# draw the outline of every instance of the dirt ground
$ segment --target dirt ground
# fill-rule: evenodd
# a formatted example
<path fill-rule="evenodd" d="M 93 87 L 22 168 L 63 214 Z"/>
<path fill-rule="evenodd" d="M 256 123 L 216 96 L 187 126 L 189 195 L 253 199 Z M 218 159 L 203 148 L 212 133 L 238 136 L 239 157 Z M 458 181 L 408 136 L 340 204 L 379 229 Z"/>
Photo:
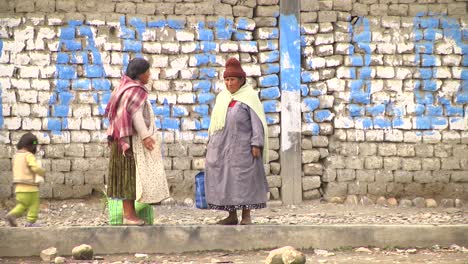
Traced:
<path fill-rule="evenodd" d="M 401 263 L 414 264 L 424 263 L 425 264 L 468 264 L 468 253 L 458 252 L 454 250 L 446 249 L 435 250 L 431 249 L 420 249 L 416 250 L 394 249 L 388 250 L 370 249 L 370 253 L 364 252 L 357 252 L 352 249 L 344 249 L 340 250 L 322 252 L 311 250 L 306 250 L 302 252 L 306 254 L 307 264 L 316 263 L 339 264 L 366 264 L 370 263 L 389 264 Z M 259 264 L 264 263 L 269 251 L 257 251 L 253 252 L 204 252 L 183 254 L 161 255 L 149 255 L 146 257 L 138 258 L 133 255 L 123 255 L 97 256 L 98 260 L 90 261 L 78 261 L 67 258 L 66 263 L 93 263 L 98 264 L 111 263 L 115 264 L 122 263 L 146 263 L 169 264 L 200 264 L 209 263 L 226 264 L 230 263 L 237 264 Z M 40 258 L 6 258 L 0 259 L 0 263 L 40 263 Z"/>

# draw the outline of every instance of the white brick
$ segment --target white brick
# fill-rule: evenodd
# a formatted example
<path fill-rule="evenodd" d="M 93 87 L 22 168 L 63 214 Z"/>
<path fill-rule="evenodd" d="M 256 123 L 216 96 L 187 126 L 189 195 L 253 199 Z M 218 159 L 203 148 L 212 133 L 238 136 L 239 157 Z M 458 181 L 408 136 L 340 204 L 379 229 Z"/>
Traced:
<path fill-rule="evenodd" d="M 24 42 L 20 41 L 16 40 L 18 41 L 4 41 L 3 44 L 3 50 L 7 51 L 11 51 L 13 53 L 18 53 L 24 50 L 26 46 Z"/>
<path fill-rule="evenodd" d="M 442 56 L 442 65 L 445 66 L 459 66 L 461 62 L 462 58 L 463 57 L 459 55 L 449 54 L 451 55 Z"/>
<path fill-rule="evenodd" d="M 381 54 L 394 54 L 396 50 L 396 45 L 392 43 L 378 43 L 377 46 L 377 52 Z"/>
<path fill-rule="evenodd" d="M 450 96 L 455 95 L 458 91 L 460 86 L 460 82 L 456 80 L 444 80 L 441 86 L 441 92 L 442 97 L 444 95 Z"/>
<path fill-rule="evenodd" d="M 331 57 L 327 57 L 326 62 L 326 67 L 336 67 L 342 64 L 342 60 L 341 56 L 329 56 Z"/>
<path fill-rule="evenodd" d="M 107 135 L 106 131 L 90 131 L 91 133 L 91 142 L 94 142 L 103 143 L 107 142 Z"/>
<path fill-rule="evenodd" d="M 153 55 L 155 56 L 151 56 L 153 63 L 152 62 L 152 67 L 164 68 L 168 66 L 169 58 L 168 56 L 164 55 Z"/>
<path fill-rule="evenodd" d="M 329 95 L 318 96 L 320 102 L 319 107 L 320 108 L 322 109 L 327 108 L 332 108 L 333 106 L 334 100 L 335 98 L 333 96 Z"/>
<path fill-rule="evenodd" d="M 3 50 L 2 52 L 1 50 L 0 57 L 0 64 L 9 64 L 10 62 L 10 52 L 8 51 Z"/>
<path fill-rule="evenodd" d="M 195 34 L 192 32 L 184 30 L 181 30 L 176 32 L 176 37 L 177 41 L 194 41 L 195 37 Z"/>
<path fill-rule="evenodd" d="M 68 131 L 61 131 L 58 133 L 51 133 L 51 143 L 54 144 L 69 144 L 70 142 L 70 132 Z"/>
<path fill-rule="evenodd" d="M 38 92 L 33 90 L 27 90 L 29 91 L 23 90 L 19 90 L 18 93 L 18 102 L 33 103 L 31 104 L 37 103 L 37 96 Z"/>
<path fill-rule="evenodd" d="M 108 42 L 104 43 L 104 50 L 111 51 L 118 51 L 122 50 L 122 44 L 119 42 L 114 43 L 112 42 Z"/>
<path fill-rule="evenodd" d="M 38 32 L 37 38 L 40 39 L 54 39 L 56 36 L 57 35 L 53 28 L 43 27 L 41 27 Z"/>
<path fill-rule="evenodd" d="M 166 99 L 168 104 L 176 104 L 177 100 L 177 96 L 176 94 L 168 93 L 160 93 L 158 96 L 158 102 L 159 104 L 163 104 Z"/>
<path fill-rule="evenodd" d="M 402 118 L 400 124 L 393 124 L 393 127 L 399 129 L 409 130 L 412 129 L 412 123 L 411 118 Z"/>
<path fill-rule="evenodd" d="M 197 50 L 197 44 L 194 42 L 190 42 L 186 43 L 182 43 L 181 46 L 181 52 L 185 54 L 187 53 L 191 53 Z"/>
<path fill-rule="evenodd" d="M 183 118 L 181 124 L 182 130 L 195 130 L 197 129 L 196 122 L 195 120 L 187 118 Z"/>
<path fill-rule="evenodd" d="M 0 19 L 0 24 L 1 26 L 5 26 L 11 28 L 16 27 L 20 25 L 22 21 L 21 18 L 4 18 Z"/>
<path fill-rule="evenodd" d="M 45 66 L 50 64 L 50 55 L 48 54 L 33 53 L 29 56 L 31 57 L 31 63 L 32 65 L 41 66 Z"/>
<path fill-rule="evenodd" d="M 55 16 L 51 17 L 53 16 L 49 16 L 48 15 L 47 20 L 48 25 L 52 26 L 56 26 L 64 24 L 63 23 L 63 17 Z"/>
<path fill-rule="evenodd" d="M 334 127 L 337 128 L 354 128 L 354 121 L 352 118 L 348 117 L 338 116 L 339 117 L 335 117 L 334 122 Z"/>
<path fill-rule="evenodd" d="M 436 43 L 434 46 L 435 55 L 436 54 L 440 54 L 445 55 L 452 54 L 453 52 L 453 46 L 457 44 L 454 43 L 445 42 L 441 43 Z"/>
<path fill-rule="evenodd" d="M 123 55 L 124 55 L 123 53 L 113 52 L 111 55 L 110 61 L 111 59 L 111 64 L 117 65 L 121 65 L 123 61 Z"/>
<path fill-rule="evenodd" d="M 464 69 L 465 71 L 465 68 L 463 67 L 452 67 L 452 74 L 454 79 L 461 79 L 461 74 Z"/>
<path fill-rule="evenodd" d="M 153 42 L 156 41 L 156 29 L 148 28 L 142 33 L 142 40 L 145 42 L 149 41 Z"/>
<path fill-rule="evenodd" d="M 10 65 L 0 64 L 0 77 L 12 77 L 15 67 L 14 65 Z"/>
<path fill-rule="evenodd" d="M 198 68 L 191 68 L 187 69 L 181 69 L 180 71 L 180 75 L 182 79 L 186 79 L 191 80 L 196 79 L 198 78 L 198 74 L 199 72 Z"/>
<path fill-rule="evenodd" d="M 175 80 L 177 81 L 173 81 L 173 86 L 176 92 L 177 91 L 192 91 L 192 85 L 191 81 L 185 80 Z"/>
<path fill-rule="evenodd" d="M 312 65 L 311 69 L 315 69 L 324 68 L 326 64 L 326 59 L 321 57 L 316 57 L 312 58 L 308 58 L 307 60 L 307 64 L 309 65 Z"/>
<path fill-rule="evenodd" d="M 385 92 L 378 92 L 371 95 L 372 101 L 373 103 L 380 104 L 385 104 L 385 103 L 390 101 L 390 95 Z"/>
<path fill-rule="evenodd" d="M 183 69 L 187 68 L 189 56 L 183 55 L 184 56 L 179 56 L 174 59 L 170 61 L 169 65 L 174 69 L 180 70 Z"/>
<path fill-rule="evenodd" d="M 153 90 L 160 91 L 169 91 L 170 87 L 170 81 L 164 80 L 158 80 L 153 82 Z"/>
<path fill-rule="evenodd" d="M 44 79 L 49 78 L 54 78 L 55 72 L 55 66 L 44 66 L 40 68 L 40 78 Z"/>
<path fill-rule="evenodd" d="M 412 78 L 412 71 L 408 68 L 400 67 L 396 67 L 396 74 L 395 78 L 401 80 L 408 79 Z"/>
<path fill-rule="evenodd" d="M 91 106 L 89 105 L 76 105 L 76 104 L 72 106 L 72 116 L 75 117 L 79 117 L 77 118 L 84 117 L 90 117 L 91 115 Z"/>
<path fill-rule="evenodd" d="M 451 79 L 452 77 L 451 72 L 449 67 L 437 67 L 437 68 L 435 76 L 438 79 Z"/>
<path fill-rule="evenodd" d="M 51 97 L 53 93 L 52 92 L 48 92 L 38 91 L 38 103 L 44 105 L 48 105 Z"/>
<path fill-rule="evenodd" d="M 399 93 L 403 92 L 402 91 L 403 85 L 402 80 L 385 80 L 385 90 L 388 91 L 393 91 Z"/>
<path fill-rule="evenodd" d="M 315 40 L 314 44 L 317 46 L 319 45 L 330 44 L 334 43 L 334 35 L 332 34 L 319 34 L 315 35 Z"/>
<path fill-rule="evenodd" d="M 319 25 L 318 24 L 314 24 L 310 23 L 311 24 L 303 24 L 302 26 L 302 30 L 303 30 L 305 34 L 309 35 L 313 35 L 317 34 L 319 29 Z"/>
<path fill-rule="evenodd" d="M 152 54 L 157 54 L 161 53 L 161 43 L 157 42 L 153 42 L 147 43 L 149 42 L 144 42 L 142 47 L 144 52 Z"/>
<path fill-rule="evenodd" d="M 24 117 L 22 121 L 22 129 L 27 130 L 41 130 L 41 119 L 39 118 L 34 118 Z"/>
<path fill-rule="evenodd" d="M 20 73 L 20 77 L 23 78 L 38 78 L 39 74 L 39 68 L 35 66 L 21 66 L 20 68 L 19 66 Z"/>
<path fill-rule="evenodd" d="M 57 40 L 51 40 L 47 42 L 47 45 L 50 51 L 58 52 L 59 50 L 59 46 L 60 42 Z"/>
<path fill-rule="evenodd" d="M 334 91 L 338 91 L 338 92 L 346 90 L 345 89 L 346 85 L 346 81 L 338 79 L 339 78 L 334 78 L 326 81 L 327 87 L 329 92 Z"/>
<path fill-rule="evenodd" d="M 167 42 L 162 44 L 162 52 L 164 53 L 173 54 L 177 54 L 179 51 L 179 45 L 180 44 Z"/>
<path fill-rule="evenodd" d="M 49 108 L 48 105 L 40 104 L 34 104 L 32 105 L 31 106 L 31 116 L 34 117 L 47 117 L 48 115 Z"/>
<path fill-rule="evenodd" d="M 67 126 L 69 130 L 80 130 L 81 128 L 81 118 L 76 118 L 71 117 L 67 118 Z"/>
<path fill-rule="evenodd" d="M 28 104 L 22 103 L 18 103 L 13 105 L 12 106 L 12 115 L 17 116 L 29 116 L 30 114 L 30 105 Z"/>
<path fill-rule="evenodd" d="M 312 46 L 308 46 L 304 48 L 303 47 L 303 52 L 302 52 L 304 56 L 309 57 L 314 55 L 314 47 Z M 260 49 L 261 50 L 262 50 L 261 46 Z"/>
<path fill-rule="evenodd" d="M 87 143 L 91 142 L 91 136 L 89 131 L 71 131 L 71 142 L 74 143 Z"/>
<path fill-rule="evenodd" d="M 235 52 L 239 50 L 238 42 L 232 41 L 227 41 L 225 42 L 221 42 L 220 45 L 220 51 L 223 52 Z"/>
<path fill-rule="evenodd" d="M 177 102 L 181 104 L 191 104 L 195 103 L 196 99 L 196 98 L 195 94 L 191 93 L 185 93 L 177 95 Z"/>
<path fill-rule="evenodd" d="M 342 79 L 351 79 L 352 76 L 351 73 L 350 67 L 338 67 L 336 71 L 336 74 L 337 78 Z"/>
<path fill-rule="evenodd" d="M 388 79 L 396 77 L 395 76 L 395 72 L 393 67 L 376 66 L 376 77 L 379 78 L 384 78 Z"/>
<path fill-rule="evenodd" d="M 11 107 L 10 105 L 2 104 L 2 109 L 3 117 L 10 116 L 11 114 Z"/>
<path fill-rule="evenodd" d="M 11 88 L 11 85 L 10 78 L 0 78 L 0 89 L 2 89 L 6 90 Z"/>
<path fill-rule="evenodd" d="M 82 121 L 81 128 L 87 130 L 99 130 L 100 128 L 100 118 L 92 117 L 88 117 L 86 118 L 82 118 Z"/>
<path fill-rule="evenodd" d="M 15 54 L 12 59 L 12 62 L 17 65 L 28 65 L 30 63 L 31 59 L 27 53 L 18 53 L 20 54 Z"/>
<path fill-rule="evenodd" d="M 370 93 L 373 94 L 382 91 L 384 86 L 384 81 L 382 80 L 377 79 L 373 79 L 372 81 L 371 79 L 371 88 Z"/>
<path fill-rule="evenodd" d="M 5 117 L 4 120 L 4 128 L 8 130 L 15 130 L 20 129 L 21 125 L 21 118 L 17 117 Z"/>
<path fill-rule="evenodd" d="M 178 79 L 178 74 L 180 70 L 178 69 L 166 68 L 163 73 L 164 73 L 163 77 L 161 78 L 172 80 Z"/>
<path fill-rule="evenodd" d="M 104 67 L 105 73 L 106 71 L 106 76 L 109 77 L 120 78 L 121 76 L 122 67 L 119 65 L 116 66 L 110 65 L 105 64 Z"/>
<path fill-rule="evenodd" d="M 322 56 L 328 56 L 333 54 L 334 52 L 334 50 L 333 45 L 319 45 L 321 46 L 316 46 L 316 51 L 317 55 Z M 342 54 L 338 52 L 338 43 L 337 48 L 337 53 Z M 350 52 L 346 53 L 347 54 Z"/>
<path fill-rule="evenodd" d="M 35 89 L 36 90 L 49 90 L 50 88 L 50 82 L 48 80 L 34 79 L 33 79 L 31 84 L 31 88 Z"/>
<path fill-rule="evenodd" d="M 258 52 L 258 48 L 257 45 L 251 45 L 251 42 L 249 42 L 241 41 L 240 44 L 239 49 L 241 52 L 245 52 L 252 53 Z"/>
<path fill-rule="evenodd" d="M 449 126 L 451 130 L 464 130 L 468 129 L 468 119 L 467 117 L 461 118 L 463 117 L 450 117 L 449 120 Z"/>
<path fill-rule="evenodd" d="M 261 76 L 261 69 L 260 65 L 256 64 L 246 64 L 242 65 L 243 68 L 246 73 L 247 76 L 253 76 L 251 77 L 257 76 Z"/>
<path fill-rule="evenodd" d="M 372 42 L 376 42 L 380 44 L 383 42 L 390 43 L 392 41 L 392 37 L 391 34 L 384 34 L 384 32 L 380 31 L 373 31 L 372 34 L 371 39 L 372 37 Z"/>
<path fill-rule="evenodd" d="M 397 52 L 398 54 L 405 53 L 413 53 L 414 51 L 414 43 L 399 43 L 397 46 Z"/>

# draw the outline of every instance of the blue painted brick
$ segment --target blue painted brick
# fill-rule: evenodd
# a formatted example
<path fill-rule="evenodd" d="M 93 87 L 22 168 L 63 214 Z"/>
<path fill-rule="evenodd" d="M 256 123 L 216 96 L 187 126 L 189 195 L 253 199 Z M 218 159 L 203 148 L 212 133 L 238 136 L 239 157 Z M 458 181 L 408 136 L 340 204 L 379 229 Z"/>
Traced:
<path fill-rule="evenodd" d="M 103 92 L 102 94 L 102 98 L 101 103 L 103 104 L 107 104 L 110 100 L 112 93 L 110 92 Z"/>
<path fill-rule="evenodd" d="M 435 81 L 431 80 L 424 80 L 423 83 L 423 85 L 422 89 L 426 91 L 436 91 L 437 89 L 437 83 Z"/>
<path fill-rule="evenodd" d="M 315 120 L 318 122 L 330 121 L 333 116 L 330 110 L 318 110 L 314 112 Z"/>
<path fill-rule="evenodd" d="M 142 44 L 140 41 L 136 41 L 127 39 L 124 39 L 124 44 L 123 51 L 128 52 L 141 52 L 142 48 Z"/>
<path fill-rule="evenodd" d="M 233 33 L 233 31 L 228 29 L 217 29 L 215 32 L 216 39 L 219 40 L 230 40 Z"/>
<path fill-rule="evenodd" d="M 416 117 L 416 129 L 431 129 L 432 126 L 431 121 L 431 117 L 423 116 L 419 116 L 421 117 Z"/>
<path fill-rule="evenodd" d="M 95 78 L 104 77 L 103 69 L 101 65 L 85 65 L 85 67 L 86 77 L 91 78 Z"/>
<path fill-rule="evenodd" d="M 266 64 L 263 65 L 265 65 L 263 74 L 267 75 L 270 74 L 279 73 L 280 69 L 279 64 L 277 63 L 270 63 Z"/>
<path fill-rule="evenodd" d="M 240 18 L 239 18 L 236 27 L 237 25 L 237 29 L 242 30 L 246 30 L 250 29 L 248 27 L 249 23 L 247 19 L 242 17 Z"/>
<path fill-rule="evenodd" d="M 369 93 L 356 91 L 357 92 L 352 92 L 350 96 L 351 101 L 355 103 L 359 103 L 368 104 L 370 103 L 370 95 Z"/>
<path fill-rule="evenodd" d="M 186 108 L 184 107 L 178 106 L 174 106 L 172 110 L 172 113 L 173 117 L 177 117 L 186 116 L 188 115 L 188 112 Z"/>
<path fill-rule="evenodd" d="M 316 136 L 320 134 L 320 128 L 319 124 L 315 123 L 312 123 L 312 125 L 311 129 L 312 135 Z"/>
<path fill-rule="evenodd" d="M 279 84 L 279 80 L 278 75 L 274 74 L 270 75 L 268 75 L 260 77 L 259 80 L 259 84 L 261 87 L 265 87 L 278 86 Z"/>
<path fill-rule="evenodd" d="M 79 29 L 79 34 L 82 36 L 86 36 L 90 38 L 93 38 L 93 34 L 91 28 L 88 26 L 80 26 Z"/>
<path fill-rule="evenodd" d="M 443 114 L 443 107 L 441 106 L 432 105 L 428 105 L 426 108 L 427 114 L 429 116 L 442 116 Z"/>
<path fill-rule="evenodd" d="M 216 77 L 217 73 L 216 69 L 212 68 L 201 68 L 200 71 L 199 75 L 200 79 L 212 79 Z"/>
<path fill-rule="evenodd" d="M 163 19 L 157 19 L 159 20 L 154 20 L 148 21 L 148 27 L 153 28 L 161 28 L 165 26 L 166 25 L 166 21 Z"/>
<path fill-rule="evenodd" d="M 194 56 L 196 60 L 196 62 L 195 66 L 205 65 L 209 63 L 210 62 L 210 58 L 209 54 L 195 54 Z"/>
<path fill-rule="evenodd" d="M 56 82 L 56 90 L 59 92 L 66 91 L 70 89 L 70 82 L 69 80 L 57 79 Z"/>
<path fill-rule="evenodd" d="M 419 104 L 424 104 L 429 105 L 433 104 L 434 101 L 433 94 L 429 92 L 415 92 L 416 102 Z"/>
<path fill-rule="evenodd" d="M 199 29 L 198 32 L 198 40 L 205 41 L 213 41 L 214 39 L 214 35 L 213 30 L 209 29 Z"/>
<path fill-rule="evenodd" d="M 451 104 L 451 100 L 450 98 L 442 97 L 438 97 L 438 102 L 443 105 L 446 106 Z"/>
<path fill-rule="evenodd" d="M 370 46 L 369 43 L 358 42 L 358 47 L 363 50 L 365 50 L 363 51 L 367 54 L 370 54 L 372 51 Z M 368 65 L 367 63 L 366 65 Z"/>
<path fill-rule="evenodd" d="M 111 82 L 107 79 L 93 79 L 92 82 L 92 87 L 96 90 L 110 90 L 111 88 Z"/>
<path fill-rule="evenodd" d="M 369 53 L 368 53 L 364 55 L 364 65 L 366 66 L 370 66 L 372 59 L 372 55 Z"/>
<path fill-rule="evenodd" d="M 141 19 L 137 17 L 132 17 L 131 19 L 130 17 L 129 24 L 132 26 L 138 29 L 142 29 L 146 28 L 146 22 L 145 22 Z"/>
<path fill-rule="evenodd" d="M 202 116 L 207 116 L 209 112 L 209 106 L 207 105 L 198 105 L 194 107 L 194 112 Z"/>
<path fill-rule="evenodd" d="M 53 112 L 53 116 L 56 117 L 67 117 L 68 115 L 69 110 L 69 106 L 67 105 L 56 105 L 54 106 L 53 107 L 54 111 Z"/>
<path fill-rule="evenodd" d="M 309 87 L 308 89 L 307 85 L 303 85 L 303 83 L 300 88 L 301 90 L 301 96 L 307 96 L 309 92 Z"/>
<path fill-rule="evenodd" d="M 436 35 L 438 34 L 442 36 L 443 36 L 443 31 L 438 29 L 426 29 L 424 32 L 424 39 L 427 41 L 435 41 L 436 39 Z"/>
<path fill-rule="evenodd" d="M 373 119 L 373 124 L 375 129 L 386 129 L 391 128 L 392 124 L 392 121 L 390 119 L 386 119 L 382 117 L 377 117 Z"/>
<path fill-rule="evenodd" d="M 456 96 L 455 102 L 458 104 L 464 104 L 468 103 L 468 91 L 466 91 L 462 93 L 458 93 Z"/>
<path fill-rule="evenodd" d="M 58 94 L 59 101 L 60 105 L 66 105 L 70 104 L 70 103 L 74 98 L 73 94 L 69 92 L 62 92 Z"/>
<path fill-rule="evenodd" d="M 436 60 L 435 56 L 431 55 L 422 54 L 422 65 L 423 67 L 427 67 L 436 66 Z"/>
<path fill-rule="evenodd" d="M 83 21 L 81 20 L 68 20 L 68 24 L 73 27 L 77 27 L 78 26 L 83 25 Z"/>
<path fill-rule="evenodd" d="M 82 50 L 82 47 L 81 42 L 73 40 L 61 40 L 60 42 L 64 44 L 66 49 L 69 51 L 77 51 Z"/>
<path fill-rule="evenodd" d="M 430 68 L 420 68 L 419 71 L 420 71 L 421 79 L 431 79 L 433 75 L 433 70 Z"/>
<path fill-rule="evenodd" d="M 361 55 L 355 54 L 356 55 L 351 55 L 350 57 L 352 67 L 353 66 L 362 66 L 364 65 L 363 58 Z"/>
<path fill-rule="evenodd" d="M 381 105 L 367 106 L 366 107 L 366 112 L 369 114 L 373 116 L 383 115 L 385 112 L 385 108 L 386 108 L 384 104 L 379 104 Z"/>
<path fill-rule="evenodd" d="M 306 123 L 312 123 L 314 122 L 313 117 L 313 112 L 306 112 L 302 114 L 303 118 Z"/>
<path fill-rule="evenodd" d="M 76 79 L 78 80 L 73 80 L 72 85 L 72 89 L 81 90 L 89 90 L 90 88 L 90 82 L 92 82 L 88 79 Z"/>
<path fill-rule="evenodd" d="M 433 117 L 431 121 L 431 128 L 436 130 L 437 126 L 447 126 L 448 124 L 448 119 L 445 117 Z"/>
<path fill-rule="evenodd" d="M 200 42 L 200 47 L 202 51 L 206 52 L 215 51 L 216 49 L 216 42 L 205 41 L 201 41 L 203 42 Z"/>
<path fill-rule="evenodd" d="M 278 50 L 273 51 L 269 52 L 268 51 L 268 56 L 265 61 L 264 63 L 269 63 L 278 62 L 279 60 L 280 54 Z"/>
<path fill-rule="evenodd" d="M 437 18 L 428 18 L 426 19 L 421 19 L 420 23 L 421 27 L 426 28 L 438 28 L 439 26 L 439 19 Z"/>
<path fill-rule="evenodd" d="M 76 79 L 77 76 L 75 67 L 73 66 L 64 66 L 58 65 L 57 64 L 56 69 L 58 73 L 58 78 L 61 79 Z"/>
<path fill-rule="evenodd" d="M 431 54 L 433 53 L 433 43 L 429 42 L 419 42 L 421 43 L 416 43 L 415 46 L 416 53 L 420 53 Z"/>
<path fill-rule="evenodd" d="M 425 106 L 421 104 L 417 104 L 415 107 L 415 115 L 418 116 L 422 116 L 424 114 L 425 110 Z"/>
<path fill-rule="evenodd" d="M 350 116 L 354 117 L 358 117 L 363 116 L 365 111 L 364 112 L 364 107 L 361 106 L 356 104 L 349 104 L 348 107 L 350 114 Z"/>
<path fill-rule="evenodd" d="M 353 39 L 354 42 L 364 42 L 368 43 L 371 42 L 371 32 L 369 31 L 363 31 L 363 32 L 356 34 L 354 34 Z"/>
<path fill-rule="evenodd" d="M 162 121 L 161 126 L 162 124 L 162 129 L 171 130 L 180 130 L 180 120 L 175 118 L 163 118 Z"/>
<path fill-rule="evenodd" d="M 201 80 L 197 81 L 194 81 L 193 86 L 194 90 L 200 90 L 205 93 L 210 91 L 211 87 L 211 82 L 206 80 Z"/>
<path fill-rule="evenodd" d="M 395 128 L 401 128 L 401 127 L 404 123 L 403 119 L 400 117 L 396 117 L 398 118 L 394 118 L 392 121 L 392 127 Z"/>
<path fill-rule="evenodd" d="M 389 115 L 395 116 L 399 117 L 405 115 L 405 106 L 400 106 L 390 105 L 387 107 L 387 111 Z"/>
<path fill-rule="evenodd" d="M 466 69 L 462 69 L 461 75 L 461 79 L 464 80 L 468 80 L 468 70 Z"/>
<path fill-rule="evenodd" d="M 362 127 L 365 129 L 369 129 L 373 128 L 373 120 L 371 118 L 365 117 L 358 117 L 360 118 L 356 118 L 355 122 L 358 123 L 362 124 Z"/>
<path fill-rule="evenodd" d="M 167 106 L 153 106 L 153 111 L 156 116 L 170 117 L 170 108 Z"/>
<path fill-rule="evenodd" d="M 170 28 L 177 29 L 183 29 L 185 27 L 186 23 L 186 21 L 181 19 L 169 19 L 167 20 L 167 24 Z"/>
<path fill-rule="evenodd" d="M 215 98 L 215 96 L 213 94 L 209 93 L 201 93 L 199 94 L 198 95 L 198 102 L 201 104 L 205 104 L 210 102 L 214 100 Z"/>
<path fill-rule="evenodd" d="M 456 40 L 461 40 L 462 38 L 462 33 L 460 29 L 458 28 L 452 28 L 450 29 L 445 29 L 443 30 L 445 39 L 446 38 L 450 38 Z"/>
<path fill-rule="evenodd" d="M 267 100 L 262 102 L 264 109 L 265 113 L 272 113 L 277 112 L 277 109 L 278 101 L 272 100 Z"/>
<path fill-rule="evenodd" d="M 269 88 L 261 89 L 260 95 L 262 99 L 276 99 L 280 97 L 280 91 L 278 87 L 273 87 Z"/>
<path fill-rule="evenodd" d="M 310 90 L 310 95 L 313 96 L 317 96 L 324 95 L 326 92 L 323 91 L 318 89 L 312 89 L 314 90 Z"/>
<path fill-rule="evenodd" d="M 459 24 L 456 19 L 448 17 L 445 17 L 441 18 L 441 25 L 443 29 L 459 28 Z"/>
<path fill-rule="evenodd" d="M 57 63 L 62 64 L 67 64 L 69 61 L 69 55 L 66 53 L 59 52 L 57 55 Z"/>
<path fill-rule="evenodd" d="M 235 31 L 237 32 L 234 32 L 234 37 L 238 40 L 250 40 L 251 36 L 248 32 L 239 31 Z"/>
<path fill-rule="evenodd" d="M 61 28 L 60 37 L 61 40 L 70 40 L 75 39 L 75 31 L 76 31 L 74 27 L 63 27 L 65 28 Z"/>
<path fill-rule="evenodd" d="M 301 74 L 301 79 L 302 83 L 309 83 L 313 81 L 313 76 L 312 72 L 306 71 L 302 71 Z"/>
<path fill-rule="evenodd" d="M 413 31 L 414 37 L 414 41 L 419 41 L 423 40 L 424 36 L 422 30 L 415 30 Z"/>
<path fill-rule="evenodd" d="M 62 127 L 61 119 L 59 118 L 48 118 L 47 121 L 47 129 L 53 131 L 60 131 Z"/>
<path fill-rule="evenodd" d="M 210 118 L 208 117 L 204 117 L 202 118 L 201 119 L 201 129 L 208 129 L 210 125 Z"/>
<path fill-rule="evenodd" d="M 350 87 L 351 91 L 352 92 L 356 92 L 361 91 L 364 83 L 362 80 L 353 80 L 351 83 Z"/>
<path fill-rule="evenodd" d="M 320 103 L 319 99 L 315 98 L 304 98 L 303 101 L 303 103 L 306 107 L 307 111 L 313 111 L 318 108 L 318 107 Z"/>
<path fill-rule="evenodd" d="M 372 70 L 370 67 L 362 67 L 360 70 L 360 78 L 363 79 L 369 79 L 371 78 L 371 74 Z"/>

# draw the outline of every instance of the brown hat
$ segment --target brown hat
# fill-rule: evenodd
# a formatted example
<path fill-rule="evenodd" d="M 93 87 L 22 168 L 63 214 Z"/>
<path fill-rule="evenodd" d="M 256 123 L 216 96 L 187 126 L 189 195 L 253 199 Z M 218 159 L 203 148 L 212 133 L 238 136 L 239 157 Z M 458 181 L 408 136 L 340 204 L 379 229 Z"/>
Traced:
<path fill-rule="evenodd" d="M 245 78 L 246 76 L 246 74 L 242 68 L 240 62 L 235 58 L 230 58 L 226 61 L 225 68 L 225 72 L 224 70 L 223 78 L 232 77 L 236 77 Z"/>

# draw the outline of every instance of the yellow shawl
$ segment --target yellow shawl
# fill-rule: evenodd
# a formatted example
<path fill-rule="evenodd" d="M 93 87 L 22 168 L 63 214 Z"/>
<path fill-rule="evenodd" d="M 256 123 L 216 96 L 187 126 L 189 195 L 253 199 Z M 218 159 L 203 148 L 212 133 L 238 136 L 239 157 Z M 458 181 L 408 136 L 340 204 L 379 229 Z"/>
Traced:
<path fill-rule="evenodd" d="M 263 156 L 263 160 L 266 165 L 269 161 L 268 131 L 264 110 L 263 106 L 259 99 L 258 94 L 252 87 L 246 84 L 247 85 L 242 86 L 238 91 L 232 94 L 226 89 L 222 90 L 217 96 L 216 101 L 211 117 L 209 131 L 208 129 L 210 135 L 217 131 L 224 129 L 227 111 L 229 105 L 232 100 L 240 101 L 248 106 L 255 112 L 262 122 L 264 134 Z"/>

